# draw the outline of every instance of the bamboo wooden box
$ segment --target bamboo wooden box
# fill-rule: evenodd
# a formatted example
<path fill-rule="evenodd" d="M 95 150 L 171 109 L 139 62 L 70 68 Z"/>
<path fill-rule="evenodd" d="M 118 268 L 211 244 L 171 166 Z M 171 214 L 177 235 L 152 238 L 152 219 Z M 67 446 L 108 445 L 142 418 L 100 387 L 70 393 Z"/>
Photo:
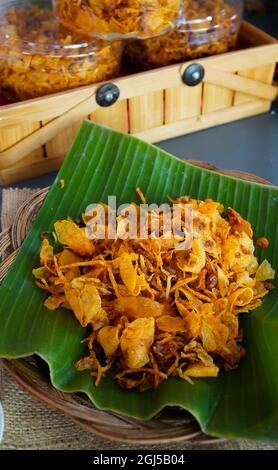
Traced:
<path fill-rule="evenodd" d="M 150 142 L 155 142 L 266 112 L 270 109 L 271 103 L 278 95 L 278 88 L 273 84 L 273 80 L 278 54 L 278 42 L 273 38 L 245 21 L 240 29 L 238 51 L 193 61 L 198 63 L 204 71 L 204 79 L 196 86 L 188 86 L 183 83 L 182 77 L 190 62 L 118 78 L 112 81 L 120 91 L 119 99 L 110 107 L 101 107 L 96 100 L 96 94 L 102 84 L 93 85 L 41 98 L 0 107 L 0 184 L 7 184 L 53 171 L 59 168 L 80 126 L 81 121 L 86 118 L 124 132 L 128 132 Z"/>

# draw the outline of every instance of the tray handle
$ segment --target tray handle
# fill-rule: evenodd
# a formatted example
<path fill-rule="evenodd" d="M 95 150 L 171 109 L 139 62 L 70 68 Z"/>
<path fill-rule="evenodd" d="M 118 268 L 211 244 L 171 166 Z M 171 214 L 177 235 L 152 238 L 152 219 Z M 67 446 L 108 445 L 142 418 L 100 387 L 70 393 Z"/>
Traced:
<path fill-rule="evenodd" d="M 74 123 L 88 115 L 98 108 L 95 98 L 95 92 L 87 98 L 71 108 L 39 129 L 23 139 L 5 151 L 1 152 L 1 170 L 5 169 L 23 160 L 28 155 L 39 147 L 45 144 L 56 136 L 66 128 L 74 124 Z"/>

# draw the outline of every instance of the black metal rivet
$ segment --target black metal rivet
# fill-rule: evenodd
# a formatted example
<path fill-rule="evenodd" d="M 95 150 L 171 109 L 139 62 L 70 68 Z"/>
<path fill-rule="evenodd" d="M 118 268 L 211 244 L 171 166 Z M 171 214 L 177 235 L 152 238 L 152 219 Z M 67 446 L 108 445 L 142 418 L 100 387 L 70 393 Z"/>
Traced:
<path fill-rule="evenodd" d="M 183 71 L 182 78 L 183 83 L 189 86 L 195 86 L 199 84 L 203 79 L 205 75 L 205 71 L 204 67 L 200 64 L 196 63 L 194 63 L 190 65 Z"/>
<path fill-rule="evenodd" d="M 97 89 L 96 94 L 96 101 L 98 105 L 104 107 L 108 107 L 114 104 L 118 99 L 120 95 L 120 91 L 118 87 L 115 84 L 111 83 L 107 83 L 103 85 L 102 85 Z"/>

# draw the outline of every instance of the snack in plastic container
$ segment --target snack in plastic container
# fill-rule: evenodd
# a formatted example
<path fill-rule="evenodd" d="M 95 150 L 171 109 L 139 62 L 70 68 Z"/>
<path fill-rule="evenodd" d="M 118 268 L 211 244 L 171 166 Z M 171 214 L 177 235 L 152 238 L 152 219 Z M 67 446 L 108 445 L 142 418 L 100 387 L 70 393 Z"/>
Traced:
<path fill-rule="evenodd" d="M 64 90 L 105 80 L 117 76 L 120 66 L 122 51 L 122 45 L 120 41 L 106 42 L 96 39 L 88 41 L 73 34 L 59 24 L 54 16 L 50 1 L 38 2 L 28 2 L 23 4 L 19 1 L 4 1 L 0 6 L 0 87 L 5 94 L 22 100 L 41 96 Z"/>
<path fill-rule="evenodd" d="M 167 32 L 173 29 L 179 19 L 181 0 L 54 0 L 56 14 L 60 21 L 67 27 L 73 30 L 86 35 L 98 35 L 107 39 L 134 37 L 141 37 L 145 38 L 150 37 Z"/>
<path fill-rule="evenodd" d="M 127 46 L 125 50 L 130 61 L 137 67 L 143 69 L 147 69 L 177 63 L 183 61 L 202 57 L 227 52 L 234 49 L 235 47 L 242 16 L 242 0 L 184 0 L 183 13 L 177 30 L 168 34 L 155 38 L 142 41 L 131 41 Z"/>

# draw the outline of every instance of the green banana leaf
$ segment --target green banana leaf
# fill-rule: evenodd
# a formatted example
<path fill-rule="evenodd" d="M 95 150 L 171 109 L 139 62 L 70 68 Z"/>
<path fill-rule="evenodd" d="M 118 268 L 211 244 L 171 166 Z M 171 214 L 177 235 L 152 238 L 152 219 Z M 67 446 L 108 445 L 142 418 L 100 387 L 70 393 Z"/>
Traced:
<path fill-rule="evenodd" d="M 0 289 L 0 356 L 7 358 L 21 357 L 36 353 L 48 363 L 53 385 L 59 389 L 69 392 L 83 391 L 97 407 L 111 410 L 140 419 L 148 419 L 167 405 L 178 405 L 188 410 L 196 417 L 203 431 L 215 436 L 238 437 L 265 440 L 278 440 L 278 290 L 272 291 L 257 310 L 242 316 L 247 355 L 237 370 L 220 374 L 219 378 L 195 379 L 193 386 L 177 378 L 172 378 L 164 382 L 159 389 L 143 392 L 122 390 L 113 379 L 113 370 L 96 388 L 88 372 L 77 372 L 74 367 L 75 361 L 86 353 L 87 347 L 79 342 L 87 333 L 67 310 L 61 309 L 52 313 L 42 306 L 46 295 L 35 286 L 31 272 L 33 267 L 38 266 L 41 241 L 39 235 L 42 230 L 52 230 L 54 221 L 67 217 L 78 218 L 87 205 L 93 202 L 106 201 L 108 195 L 116 195 L 118 204 L 137 200 L 135 189 L 139 185 L 149 201 L 159 203 L 165 201 L 168 194 L 173 196 L 186 195 L 202 199 L 210 197 L 237 210 L 252 223 L 256 237 L 266 235 L 271 245 L 262 253 L 258 250 L 259 259 L 266 257 L 277 271 L 278 265 L 278 188 L 248 182 L 196 167 L 180 160 L 161 150 L 130 136 L 119 133 L 85 121 L 75 142 L 48 195 L 17 257 Z M 65 180 L 65 189 L 60 188 L 60 178 Z"/>

